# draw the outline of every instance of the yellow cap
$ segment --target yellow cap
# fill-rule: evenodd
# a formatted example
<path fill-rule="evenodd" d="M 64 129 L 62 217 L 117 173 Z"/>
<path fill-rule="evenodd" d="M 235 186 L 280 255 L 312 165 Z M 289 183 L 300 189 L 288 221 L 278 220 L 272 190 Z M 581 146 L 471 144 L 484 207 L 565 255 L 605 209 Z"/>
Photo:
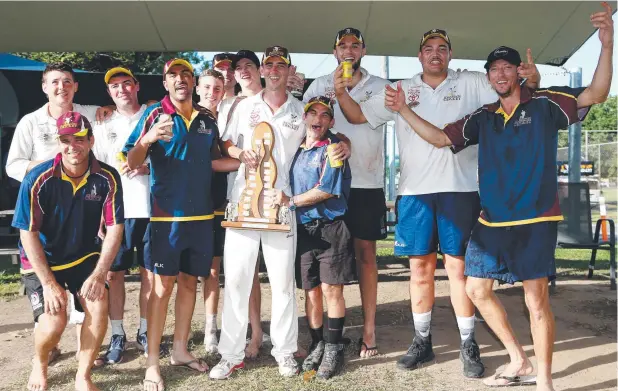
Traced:
<path fill-rule="evenodd" d="M 115 67 L 108 70 L 105 75 L 104 78 L 105 83 L 108 84 L 110 79 L 116 75 L 121 74 L 126 74 L 133 78 L 133 79 L 137 80 L 130 70 L 123 67 Z"/>

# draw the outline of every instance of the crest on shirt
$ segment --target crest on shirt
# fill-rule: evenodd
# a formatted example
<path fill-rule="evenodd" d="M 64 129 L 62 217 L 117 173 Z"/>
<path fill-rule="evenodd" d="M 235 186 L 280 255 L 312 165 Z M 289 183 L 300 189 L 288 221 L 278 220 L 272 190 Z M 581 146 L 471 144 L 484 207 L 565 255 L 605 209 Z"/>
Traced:
<path fill-rule="evenodd" d="M 114 144 L 117 139 L 117 133 L 115 131 L 111 131 L 107 133 L 107 137 L 110 142 Z"/>
<path fill-rule="evenodd" d="M 42 143 L 46 143 L 54 141 L 55 132 L 49 131 L 49 130 L 46 125 L 39 125 L 38 131 L 35 137 Z"/>
<path fill-rule="evenodd" d="M 97 193 L 96 183 L 95 185 L 94 183 L 89 193 L 85 195 L 85 200 L 92 201 L 101 201 L 102 197 Z"/>
<path fill-rule="evenodd" d="M 250 114 L 249 117 L 249 123 L 250 127 L 255 127 L 261 122 L 260 119 L 260 114 L 259 109 L 258 107 L 254 107 L 254 108 Z"/>
<path fill-rule="evenodd" d="M 420 103 L 420 88 L 418 87 L 412 87 L 408 89 L 407 97 L 408 103 L 409 108 L 413 108 L 417 107 Z"/>
<path fill-rule="evenodd" d="M 526 116 L 526 111 L 524 110 L 522 110 L 518 119 L 514 122 L 514 126 L 517 127 L 519 126 L 531 124 L 531 118 L 530 116 Z"/>
<path fill-rule="evenodd" d="M 30 299 L 31 305 L 33 310 L 36 310 L 43 306 L 42 305 L 40 296 L 38 292 L 34 292 L 30 295 Z"/>
<path fill-rule="evenodd" d="M 203 134 L 210 134 L 212 133 L 212 129 L 206 127 L 206 125 L 204 121 L 202 120 L 200 120 L 200 122 L 197 132 Z"/>
<path fill-rule="evenodd" d="M 443 101 L 447 102 L 450 101 L 457 101 L 461 100 L 461 95 L 457 93 L 456 88 L 457 90 L 457 86 L 453 86 L 448 89 L 446 96 L 444 96 Z"/>
<path fill-rule="evenodd" d="M 324 96 L 332 100 L 333 102 L 336 98 L 336 96 L 335 91 L 333 87 L 327 87 L 324 93 Z"/>
<path fill-rule="evenodd" d="M 300 127 L 300 123 L 299 118 L 297 114 L 292 113 L 291 115 L 290 113 L 290 121 L 285 121 L 283 122 L 283 126 L 284 126 L 291 129 L 295 131 L 298 131 Z"/>
<path fill-rule="evenodd" d="M 367 101 L 371 98 L 373 91 L 365 91 L 365 95 L 364 97 L 360 99 L 359 103 L 363 103 Z"/>

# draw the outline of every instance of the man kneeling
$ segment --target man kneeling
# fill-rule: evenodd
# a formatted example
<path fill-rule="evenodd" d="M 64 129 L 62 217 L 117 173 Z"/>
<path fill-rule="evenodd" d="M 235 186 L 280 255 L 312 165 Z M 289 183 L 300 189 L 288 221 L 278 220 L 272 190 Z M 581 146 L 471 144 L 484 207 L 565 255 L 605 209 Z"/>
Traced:
<path fill-rule="evenodd" d="M 339 141 L 329 130 L 334 124 L 332 100 L 319 96 L 310 100 L 304 109 L 304 120 L 306 128 L 306 138 L 296 153 L 290 172 L 290 181 L 293 197 L 287 202 L 291 210 L 297 209 L 297 246 L 296 257 L 297 285 L 306 291 L 306 310 L 312 341 L 308 356 L 303 363 L 303 371 L 316 370 L 319 378 L 328 379 L 340 372 L 344 363 L 344 346 L 341 341 L 345 317 L 345 304 L 342 285 L 353 280 L 354 254 L 352 237 L 343 219 L 351 186 L 351 170 L 346 162 L 328 160 L 328 146 Z M 328 316 L 326 333 L 323 335 L 323 294 L 326 299 Z"/>
<path fill-rule="evenodd" d="M 58 344 L 67 323 L 67 289 L 76 297 L 75 305 L 77 310 L 85 313 L 80 338 L 79 364 L 75 381 L 75 390 L 95 391 L 99 389 L 91 382 L 90 372 L 106 331 L 108 311 L 108 296 L 105 279 L 121 242 L 124 218 L 120 177 L 115 169 L 95 159 L 91 150 L 94 144 L 92 128 L 88 120 L 77 112 L 68 112 L 58 118 L 57 123 L 60 152 L 54 159 L 43 162 L 32 169 L 25 177 L 21 185 L 12 226 L 20 230 L 20 244 L 22 267 L 34 269 L 34 273 L 25 275 L 23 279 L 37 325 L 35 329 L 35 356 L 28 386 L 31 391 L 47 390 L 48 353 Z M 105 220 L 107 234 L 101 249 L 95 242 L 102 215 Z"/>

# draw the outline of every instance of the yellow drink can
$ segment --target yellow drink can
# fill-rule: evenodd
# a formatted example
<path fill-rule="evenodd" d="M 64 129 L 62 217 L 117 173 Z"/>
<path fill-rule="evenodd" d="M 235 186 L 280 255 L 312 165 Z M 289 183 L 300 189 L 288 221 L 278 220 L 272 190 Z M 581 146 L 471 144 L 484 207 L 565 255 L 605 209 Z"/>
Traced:
<path fill-rule="evenodd" d="M 327 153 L 331 167 L 336 168 L 340 167 L 344 164 L 342 160 L 338 160 L 333 158 L 334 150 L 337 145 L 337 143 L 333 143 L 335 144 L 329 144 L 327 147 Z"/>
<path fill-rule="evenodd" d="M 123 163 L 127 161 L 127 159 L 123 152 L 119 152 L 116 154 L 116 158 L 118 162 Z"/>
<path fill-rule="evenodd" d="M 351 79 L 353 76 L 353 66 L 352 62 L 346 61 L 345 60 L 342 64 L 343 76 L 344 79 Z"/>

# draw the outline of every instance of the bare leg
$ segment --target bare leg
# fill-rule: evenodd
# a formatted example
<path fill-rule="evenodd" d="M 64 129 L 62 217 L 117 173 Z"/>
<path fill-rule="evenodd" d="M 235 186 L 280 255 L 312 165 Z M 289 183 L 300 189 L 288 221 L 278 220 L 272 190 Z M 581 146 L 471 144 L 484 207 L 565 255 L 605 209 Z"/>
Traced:
<path fill-rule="evenodd" d="M 449 281 L 450 293 L 450 297 L 453 308 L 456 315 L 462 317 L 470 317 L 474 315 L 474 305 L 467 295 L 465 290 L 466 278 L 464 274 L 465 262 L 463 256 L 453 256 L 444 254 L 445 266 Z"/>
<path fill-rule="evenodd" d="M 110 320 L 123 320 L 126 295 L 125 294 L 125 270 L 108 273 L 109 297 L 109 316 Z"/>
<path fill-rule="evenodd" d="M 35 330 L 35 355 L 33 359 L 33 366 L 28 382 L 27 389 L 31 391 L 42 391 L 47 389 L 47 374 L 49 353 L 59 342 L 67 323 L 67 315 L 66 311 L 61 311 L 56 315 L 44 314 L 38 317 L 38 324 Z"/>
<path fill-rule="evenodd" d="M 165 324 L 169 302 L 174 286 L 176 280 L 176 276 L 165 276 L 154 274 L 153 287 L 148 301 L 147 324 L 148 356 L 146 362 L 146 370 L 144 382 L 144 391 L 163 391 L 163 381 L 160 372 L 159 351 Z"/>
<path fill-rule="evenodd" d="M 259 280 L 259 268 L 261 256 L 258 255 L 258 261 L 256 264 L 256 269 L 254 275 L 252 288 L 249 300 L 249 320 L 251 327 L 251 337 L 249 343 L 245 349 L 245 358 L 253 358 L 257 357 L 260 348 L 262 344 L 263 332 L 261 325 L 261 288 Z"/>
<path fill-rule="evenodd" d="M 153 273 L 146 269 L 140 266 L 140 285 L 139 306 L 140 318 L 147 319 L 147 315 L 148 301 L 152 290 L 154 277 Z"/>
<path fill-rule="evenodd" d="M 81 347 L 77 372 L 75 380 L 75 389 L 78 391 L 98 391 L 99 389 L 92 383 L 91 376 L 91 372 L 94 361 L 97 356 L 107 329 L 108 319 L 108 302 L 109 298 L 107 290 L 102 300 L 94 301 L 90 301 L 78 296 L 77 298 L 80 302 L 85 312 L 85 317 L 81 332 Z"/>
<path fill-rule="evenodd" d="M 555 335 L 555 326 L 554 317 L 550 307 L 548 285 L 548 278 L 523 281 L 525 296 L 525 301 L 530 314 L 531 330 L 533 338 L 534 349 L 538 364 L 537 379 L 537 391 L 554 391 L 551 373 L 553 349 Z"/>
<path fill-rule="evenodd" d="M 305 306 L 307 317 L 308 323 L 310 328 L 315 329 L 319 328 L 323 326 L 323 295 L 322 288 L 319 284 L 318 286 L 310 290 L 305 290 L 306 299 Z"/>
<path fill-rule="evenodd" d="M 196 357 L 191 354 L 188 350 L 188 342 L 191 326 L 191 320 L 193 315 L 196 299 L 197 281 L 197 277 L 181 272 L 180 271 L 177 281 L 177 295 L 175 305 L 175 326 L 173 348 L 170 361 L 171 365 L 177 365 L 190 362 L 196 360 Z M 195 362 L 191 366 L 200 372 L 204 372 L 208 370 L 208 366 L 199 362 Z"/>
<path fill-rule="evenodd" d="M 201 278 L 203 289 L 203 293 L 205 309 L 206 316 L 218 313 L 218 305 L 220 292 L 219 285 L 219 276 L 221 257 L 213 257 L 212 265 L 209 278 Z"/>
<path fill-rule="evenodd" d="M 322 283 L 322 289 L 324 293 L 326 299 L 327 307 L 327 313 L 329 318 L 343 318 L 345 315 L 345 302 L 343 294 L 343 285 L 331 285 Z"/>
<path fill-rule="evenodd" d="M 363 334 L 362 338 L 364 343 L 370 347 L 376 346 L 375 325 L 375 320 L 377 300 L 377 292 L 378 274 L 376 256 L 376 241 L 371 241 L 358 239 L 354 239 L 354 244 L 357 267 L 359 278 L 359 286 L 364 317 Z M 366 350 L 364 344 L 361 348 L 360 357 L 366 358 L 374 356 L 378 354 L 378 350 Z"/>
<path fill-rule="evenodd" d="M 510 362 L 501 374 L 505 376 L 528 375 L 532 373 L 533 369 L 532 365 L 515 336 L 507 317 L 506 311 L 494 293 L 492 287 L 494 280 L 468 277 L 466 283 L 466 292 L 483 317 L 485 321 L 506 348 L 510 358 Z"/>
<path fill-rule="evenodd" d="M 434 278 L 437 254 L 435 253 L 423 256 L 409 257 L 410 267 L 410 285 L 411 307 L 413 313 L 425 313 L 431 311 L 435 300 L 435 291 Z"/>

